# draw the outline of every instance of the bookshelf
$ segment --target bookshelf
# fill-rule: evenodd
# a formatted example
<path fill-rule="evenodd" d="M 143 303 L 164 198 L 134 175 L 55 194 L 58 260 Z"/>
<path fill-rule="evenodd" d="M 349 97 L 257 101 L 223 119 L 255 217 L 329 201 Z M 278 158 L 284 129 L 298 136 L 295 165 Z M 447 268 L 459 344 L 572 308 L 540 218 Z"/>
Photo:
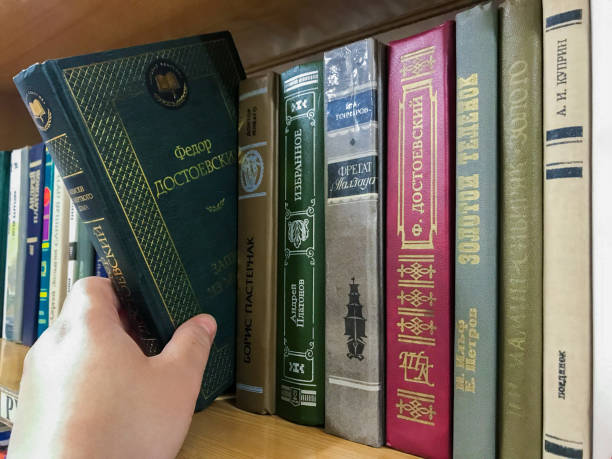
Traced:
<path fill-rule="evenodd" d="M 256 5 L 246 0 L 229 0 L 222 2 L 191 0 L 172 2 L 133 0 L 126 2 L 119 0 L 49 0 L 42 4 L 21 0 L 4 0 L 0 5 L 0 16 L 6 19 L 3 26 L 5 41 L 0 61 L 0 149 L 9 149 L 40 142 L 40 138 L 12 82 L 12 77 L 30 64 L 50 59 L 228 29 L 232 33 L 246 71 L 250 75 L 269 69 L 278 69 L 290 63 L 345 43 L 376 34 L 384 41 L 395 38 L 392 31 L 417 22 L 452 13 L 479 2 L 476 0 L 390 0 L 317 0 L 308 2 L 295 0 L 266 0 Z M 179 454 L 179 458 L 197 458 L 205 453 L 212 457 L 395 457 L 409 459 L 415 457 L 386 448 L 375 449 L 325 434 L 322 429 L 292 424 L 276 416 L 257 415 L 237 409 L 231 397 L 216 401 L 205 411 L 195 415 L 185 443 Z M 16 399 L 27 347 L 0 340 L 0 391 L 3 407 L 8 396 Z M 6 413 L 0 413 L 0 422 L 10 420 Z"/>

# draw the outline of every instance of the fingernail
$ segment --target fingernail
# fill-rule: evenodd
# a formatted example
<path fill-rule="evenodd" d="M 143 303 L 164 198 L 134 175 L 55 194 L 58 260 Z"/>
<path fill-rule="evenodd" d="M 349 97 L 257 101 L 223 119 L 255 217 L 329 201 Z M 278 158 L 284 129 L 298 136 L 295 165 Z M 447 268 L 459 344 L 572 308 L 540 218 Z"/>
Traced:
<path fill-rule="evenodd" d="M 212 315 L 206 314 L 202 314 L 197 316 L 197 320 L 200 325 L 205 328 L 211 338 L 215 337 L 217 329 L 217 325 L 216 321 Z"/>

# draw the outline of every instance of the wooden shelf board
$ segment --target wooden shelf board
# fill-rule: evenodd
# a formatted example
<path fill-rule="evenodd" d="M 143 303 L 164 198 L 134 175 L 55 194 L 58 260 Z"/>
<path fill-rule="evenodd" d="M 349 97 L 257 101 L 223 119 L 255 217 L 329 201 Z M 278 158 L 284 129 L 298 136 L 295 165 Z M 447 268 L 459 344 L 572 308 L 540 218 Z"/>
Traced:
<path fill-rule="evenodd" d="M 225 396 L 219 398 L 207 409 L 194 415 L 189 432 L 178 457 L 182 459 L 192 459 L 204 457 L 219 458 L 243 458 L 264 457 L 279 458 L 292 457 L 299 458 L 308 457 L 357 459 L 362 458 L 390 458 L 415 459 L 415 457 L 387 448 L 373 448 L 349 441 L 327 434 L 321 428 L 296 425 L 277 416 L 259 415 L 238 409 L 235 405 L 233 396 Z M 29 348 L 0 338 L 0 389 L 17 395 L 23 368 L 23 361 Z"/>
<path fill-rule="evenodd" d="M 180 459 L 192 459 L 204 457 L 219 458 L 300 458 L 312 457 L 336 459 L 381 458 L 416 459 L 416 457 L 388 448 L 374 448 L 348 441 L 326 433 L 320 428 L 303 426 L 291 423 L 277 416 L 261 415 L 250 413 L 236 408 L 233 397 L 218 400 L 205 410 L 194 415 L 190 430 L 178 457 Z"/>
<path fill-rule="evenodd" d="M 11 342 L 4 339 L 0 339 L 0 388 L 16 394 L 18 393 L 23 367 L 23 362 L 29 347 Z"/>

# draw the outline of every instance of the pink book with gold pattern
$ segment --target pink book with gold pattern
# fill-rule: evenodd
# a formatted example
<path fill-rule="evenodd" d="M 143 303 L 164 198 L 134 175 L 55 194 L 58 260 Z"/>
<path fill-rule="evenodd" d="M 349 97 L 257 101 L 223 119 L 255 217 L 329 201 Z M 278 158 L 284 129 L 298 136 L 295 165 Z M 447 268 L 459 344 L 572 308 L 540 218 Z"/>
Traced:
<path fill-rule="evenodd" d="M 389 44 L 387 222 L 387 411 L 387 443 L 390 447 L 429 459 L 450 458 L 452 454 L 452 394 L 452 352 L 454 237 L 454 107 L 455 89 L 454 22 L 446 23 L 425 33 Z"/>

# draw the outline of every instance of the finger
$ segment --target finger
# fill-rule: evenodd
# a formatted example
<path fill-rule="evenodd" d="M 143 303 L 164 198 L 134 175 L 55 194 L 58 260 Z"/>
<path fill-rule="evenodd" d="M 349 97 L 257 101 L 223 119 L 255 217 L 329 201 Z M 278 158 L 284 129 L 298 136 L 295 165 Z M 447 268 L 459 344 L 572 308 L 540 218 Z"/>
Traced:
<path fill-rule="evenodd" d="M 200 314 L 183 323 L 174 333 L 172 338 L 165 347 L 161 354 L 152 358 L 159 361 L 162 366 L 169 366 L 180 374 L 180 378 L 188 378 L 190 387 L 199 388 L 217 328 L 215 319 L 207 314 Z"/>
<path fill-rule="evenodd" d="M 98 316 L 103 315 L 123 326 L 122 322 L 119 315 L 120 304 L 109 279 L 97 277 L 88 277 L 79 280 L 72 286 L 71 290 L 64 303 L 59 318 L 69 322 L 74 320 L 86 318 L 90 316 Z"/>

